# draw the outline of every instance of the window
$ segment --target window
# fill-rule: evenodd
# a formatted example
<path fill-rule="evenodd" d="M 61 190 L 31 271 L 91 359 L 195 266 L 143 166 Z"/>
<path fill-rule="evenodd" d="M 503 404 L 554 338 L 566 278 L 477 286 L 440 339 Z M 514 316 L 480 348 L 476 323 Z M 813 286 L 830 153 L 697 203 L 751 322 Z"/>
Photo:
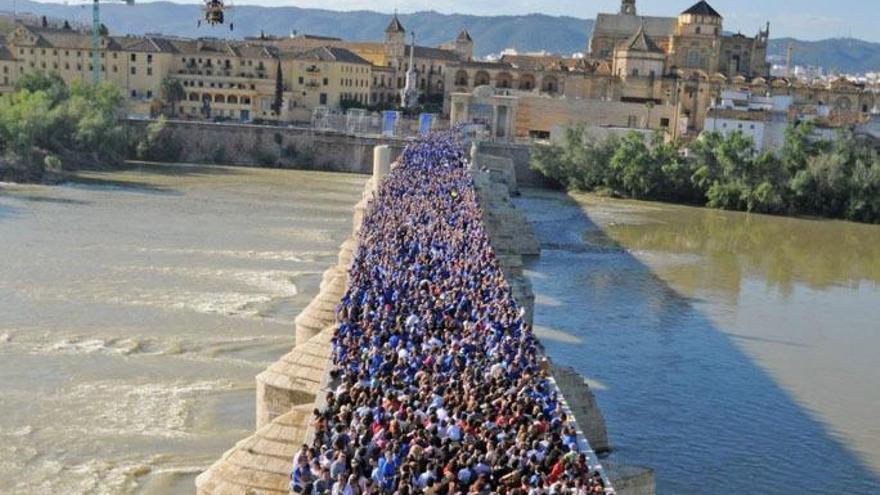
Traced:
<path fill-rule="evenodd" d="M 632 69 L 631 75 L 635 77 L 638 77 L 639 75 L 639 71 L 636 67 L 635 69 Z"/>
<path fill-rule="evenodd" d="M 698 26 L 696 28 L 696 34 L 701 34 L 701 28 L 702 27 Z"/>
<path fill-rule="evenodd" d="M 661 118 L 660 121 L 660 126 L 664 128 L 668 128 L 670 123 L 670 122 L 669 118 Z"/>
<path fill-rule="evenodd" d="M 133 65 L 130 69 L 130 74 L 132 75 L 136 75 L 136 67 L 134 66 Z"/>
<path fill-rule="evenodd" d="M 115 65 L 112 66 L 112 71 L 113 73 L 117 73 L 118 71 L 118 67 Z"/>
<path fill-rule="evenodd" d="M 137 91 L 135 90 L 131 90 L 131 98 L 136 98 L 137 96 Z"/>
<path fill-rule="evenodd" d="M 134 53 L 133 52 L 130 56 L 131 63 L 132 62 L 136 62 L 136 54 Z"/>
<path fill-rule="evenodd" d="M 326 86 L 327 86 L 329 81 L 328 82 L 328 78 L 324 77 L 326 78 L 323 78 L 323 85 Z"/>
<path fill-rule="evenodd" d="M 299 78 L 298 76 L 298 82 L 299 84 L 303 84 L 304 83 L 304 79 L 301 75 Z"/>
<path fill-rule="evenodd" d="M 148 76 L 151 76 L 153 73 L 152 67 L 147 67 L 146 71 Z"/>
<path fill-rule="evenodd" d="M 327 94 L 325 93 L 320 93 L 319 98 L 319 104 L 322 105 L 326 105 L 327 103 Z"/>
<path fill-rule="evenodd" d="M 152 98 L 153 95 L 151 90 L 147 90 L 146 92 L 146 96 L 148 99 Z"/>
<path fill-rule="evenodd" d="M 147 64 L 152 63 L 152 54 L 148 54 L 147 57 Z"/>

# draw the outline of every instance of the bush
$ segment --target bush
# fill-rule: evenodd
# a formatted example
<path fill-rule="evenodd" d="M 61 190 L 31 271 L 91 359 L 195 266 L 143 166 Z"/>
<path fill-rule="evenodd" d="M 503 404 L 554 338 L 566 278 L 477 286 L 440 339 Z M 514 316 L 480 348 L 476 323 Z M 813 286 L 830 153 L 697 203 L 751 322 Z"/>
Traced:
<path fill-rule="evenodd" d="M 218 144 L 213 150 L 211 159 L 213 164 L 227 164 L 229 159 L 228 156 L 228 152 L 226 146 L 223 144 Z"/>
<path fill-rule="evenodd" d="M 62 164 L 61 159 L 54 155 L 47 155 L 44 159 L 44 164 L 46 172 L 58 173 L 62 171 Z"/>
<path fill-rule="evenodd" d="M 277 165 L 278 159 L 275 153 L 262 147 L 258 145 L 252 149 L 252 155 L 254 159 L 257 164 L 263 167 L 273 167 Z"/>
<path fill-rule="evenodd" d="M 314 153 L 310 150 L 303 150 L 296 155 L 293 160 L 293 167 L 301 169 L 310 169 L 314 168 L 315 164 L 315 157 Z"/>
<path fill-rule="evenodd" d="M 183 143 L 168 125 L 165 116 L 160 116 L 157 120 L 148 124 L 145 135 L 138 143 L 136 149 L 136 155 L 139 159 L 152 161 L 171 162 L 179 161 L 183 153 Z"/>
<path fill-rule="evenodd" d="M 46 165 L 44 158 L 48 155 L 64 158 L 66 162 L 94 165 L 110 165 L 120 163 L 125 157 L 128 143 L 123 124 L 125 100 L 117 86 L 111 83 L 103 83 L 96 85 L 75 83 L 68 87 L 57 74 L 30 73 L 25 75 L 18 81 L 15 92 L 0 97 L 0 144 L 6 162 L 33 168 L 37 176 Z"/>

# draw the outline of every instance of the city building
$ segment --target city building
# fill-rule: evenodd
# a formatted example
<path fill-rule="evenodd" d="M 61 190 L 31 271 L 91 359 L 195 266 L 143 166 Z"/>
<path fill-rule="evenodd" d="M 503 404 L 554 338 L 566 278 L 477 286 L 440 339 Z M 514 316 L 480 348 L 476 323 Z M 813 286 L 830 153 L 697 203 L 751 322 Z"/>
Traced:
<path fill-rule="evenodd" d="M 176 116 L 181 118 L 250 121 L 255 120 L 308 122 L 315 107 L 339 108 L 351 102 L 368 104 L 373 88 L 373 65 L 350 50 L 334 46 L 319 45 L 298 50 L 280 48 L 269 43 L 252 40 L 187 39 L 161 36 L 105 36 L 100 39 L 100 79 L 117 84 L 128 97 L 129 111 L 132 115 L 152 115 L 163 103 L 162 86 L 169 81 L 179 83 L 185 96 L 176 105 Z M 2 91 L 9 91 L 20 76 L 32 71 L 55 72 L 66 81 L 90 81 L 92 76 L 91 33 L 70 28 L 19 24 L 7 37 L 0 51 L 0 70 L 3 76 Z M 280 73 L 282 83 L 280 108 L 276 109 L 277 79 Z"/>
<path fill-rule="evenodd" d="M 503 55 L 497 62 L 464 62 L 453 72 L 446 110 L 450 113 L 452 123 L 467 123 L 475 117 L 486 126 L 499 126 L 503 123 L 486 118 L 488 107 L 507 107 L 516 118 L 502 130 L 488 129 L 488 134 L 499 139 L 520 140 L 549 135 L 559 123 L 580 123 L 599 128 L 621 126 L 642 130 L 646 122 L 651 130 L 667 132 L 672 138 L 691 138 L 705 130 L 712 105 L 726 90 L 772 99 L 787 97 L 791 107 L 788 117 L 815 118 L 830 126 L 854 125 L 867 120 L 880 97 L 865 84 L 842 78 L 829 81 L 804 82 L 795 78 L 771 77 L 767 56 L 769 25 L 761 27 L 754 37 L 724 33 L 723 16 L 704 0 L 697 2 L 674 17 L 639 16 L 636 0 L 621 0 L 620 12 L 598 16 L 584 57 L 532 56 Z M 764 137 L 766 125 L 755 119 L 770 118 L 772 111 L 743 117 L 743 128 Z M 569 109 L 605 107 L 602 112 L 573 112 Z M 736 110 L 718 109 L 711 115 L 716 121 L 722 113 Z M 580 100 L 599 100 L 606 103 L 597 106 Z M 488 86 L 495 91 L 477 91 L 478 86 Z M 527 108 L 539 108 L 543 111 L 523 111 Z M 741 122 L 726 122 L 739 128 Z M 775 144 L 775 137 L 765 141 Z"/>
<path fill-rule="evenodd" d="M 524 140 L 545 137 L 561 125 L 582 123 L 601 128 L 616 127 L 667 132 L 671 138 L 693 138 L 723 114 L 739 110 L 713 107 L 725 91 L 748 94 L 750 99 L 790 97 L 789 118 L 815 118 L 830 127 L 864 124 L 880 105 L 880 94 L 869 82 L 843 78 L 803 80 L 796 77 L 772 77 L 766 55 L 770 26 L 761 27 L 755 36 L 725 33 L 722 15 L 704 0 L 690 6 L 674 17 L 640 16 L 636 0 L 621 0 L 619 13 L 599 14 L 585 53 L 571 56 L 505 53 L 494 61 L 474 59 L 475 41 L 464 29 L 454 39 L 435 47 L 416 44 L 418 33 L 408 33 L 399 16 L 393 14 L 380 41 L 367 42 L 307 34 L 278 37 L 262 35 L 240 41 L 213 39 L 187 39 L 163 36 L 100 36 L 101 79 L 117 83 L 128 96 L 132 115 L 150 115 L 173 108 L 176 118 L 247 121 L 310 122 L 315 112 L 340 112 L 352 107 L 379 109 L 400 108 L 402 94 L 409 94 L 408 106 L 449 117 L 452 124 L 478 120 L 496 140 Z M 43 24 L 19 23 L 0 45 L 0 91 L 10 91 L 19 76 L 30 71 L 56 72 L 67 81 L 91 79 L 91 32 L 70 27 Z M 179 84 L 185 96 L 170 106 L 163 88 Z"/>

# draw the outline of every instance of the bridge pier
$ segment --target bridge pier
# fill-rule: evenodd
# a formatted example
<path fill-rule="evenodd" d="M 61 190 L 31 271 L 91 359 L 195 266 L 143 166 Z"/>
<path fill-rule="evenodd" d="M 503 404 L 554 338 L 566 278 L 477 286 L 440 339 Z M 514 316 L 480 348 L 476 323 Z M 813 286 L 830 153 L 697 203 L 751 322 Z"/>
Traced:
<path fill-rule="evenodd" d="M 374 147 L 373 158 L 373 171 L 372 178 L 373 192 L 377 191 L 383 179 L 388 173 L 391 167 L 391 148 L 387 145 L 378 145 Z"/>

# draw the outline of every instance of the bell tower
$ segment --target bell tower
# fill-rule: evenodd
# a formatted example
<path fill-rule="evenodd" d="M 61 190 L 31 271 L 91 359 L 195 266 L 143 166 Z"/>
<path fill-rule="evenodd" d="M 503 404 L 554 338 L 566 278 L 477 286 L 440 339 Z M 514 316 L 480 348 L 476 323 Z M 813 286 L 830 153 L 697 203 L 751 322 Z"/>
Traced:
<path fill-rule="evenodd" d="M 623 15 L 637 15 L 636 4 L 636 0 L 621 0 L 621 8 L 620 13 Z"/>

